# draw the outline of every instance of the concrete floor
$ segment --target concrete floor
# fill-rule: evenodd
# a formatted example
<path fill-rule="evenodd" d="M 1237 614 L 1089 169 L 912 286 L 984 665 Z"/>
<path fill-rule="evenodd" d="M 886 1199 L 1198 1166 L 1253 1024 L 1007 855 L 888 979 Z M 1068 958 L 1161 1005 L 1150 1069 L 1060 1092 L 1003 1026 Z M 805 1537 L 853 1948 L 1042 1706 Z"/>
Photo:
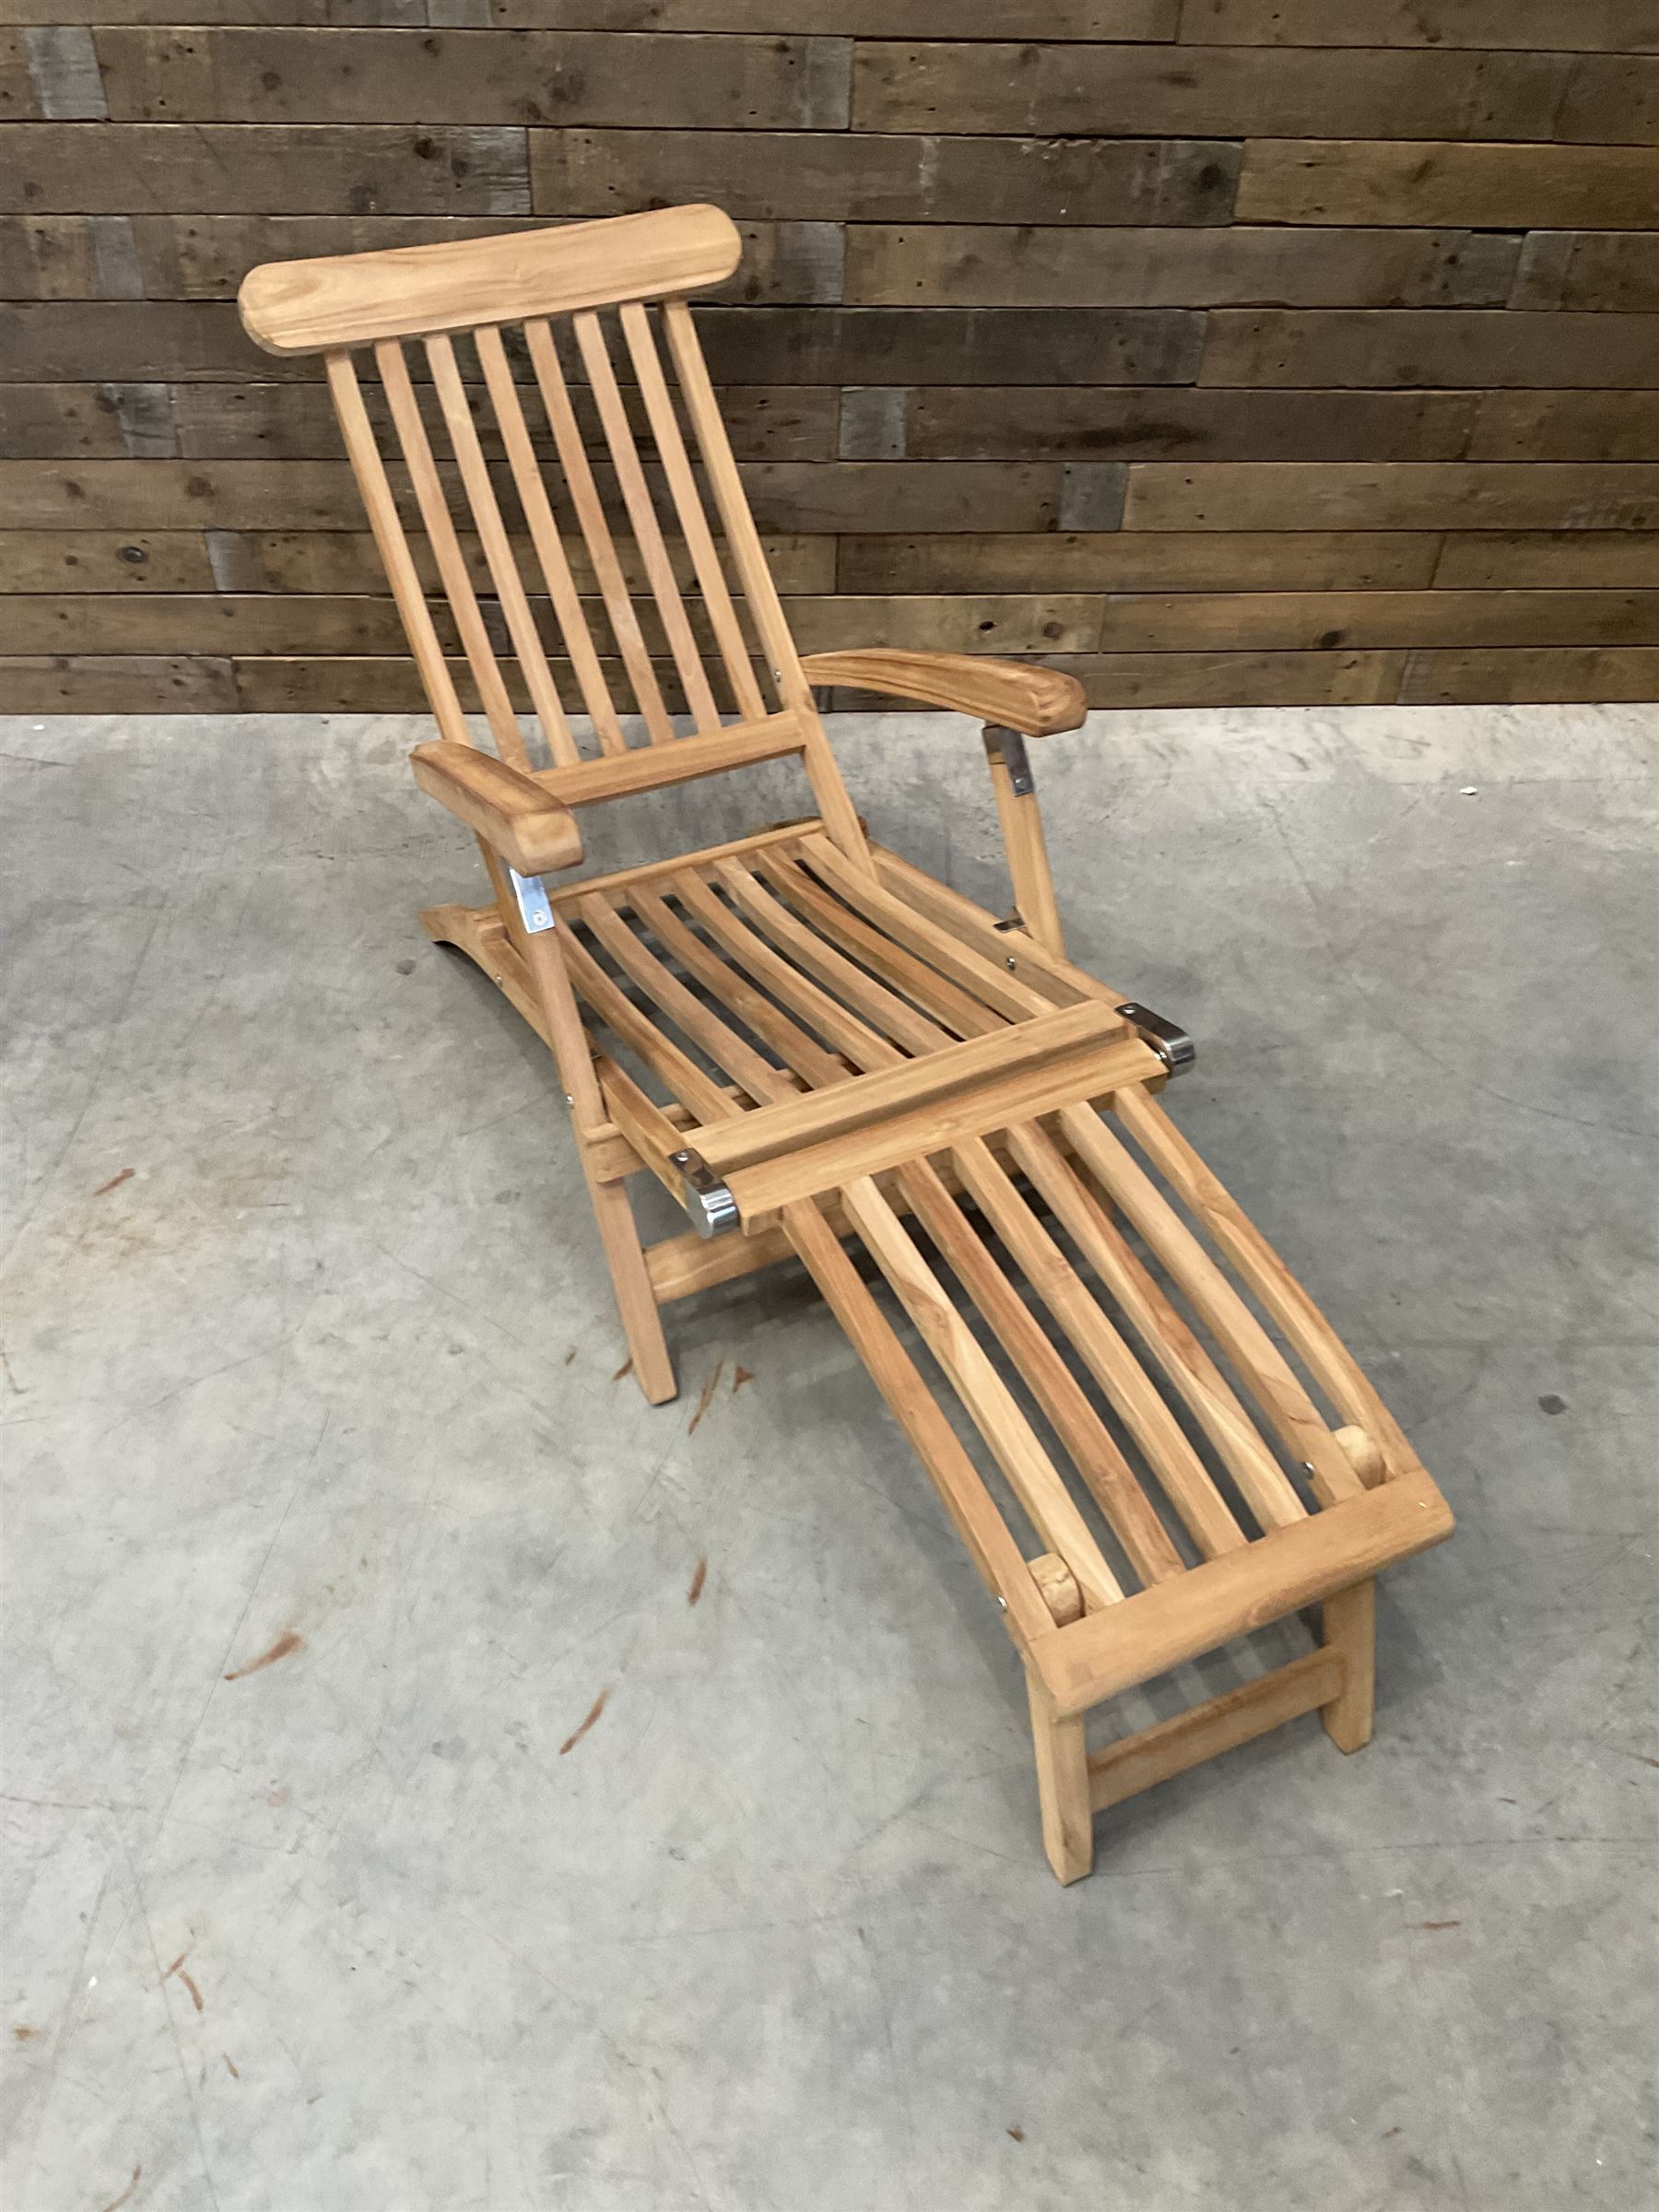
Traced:
<path fill-rule="evenodd" d="M 632 1388 L 546 1059 L 479 977 L 421 938 L 415 906 L 475 892 L 471 847 L 408 782 L 406 721 L 14 721 L 0 726 L 11 870 L 3 1407 L 7 1431 L 5 2043 L 13 2078 L 0 2196 L 10 2212 L 991 2212 L 1520 2211 L 1653 2206 L 1654 1803 L 1653 1208 L 1653 711 L 1613 707 L 1106 715 L 1038 754 L 1062 894 L 1079 956 L 1196 1032 L 1201 1057 L 1170 1103 L 1364 1357 L 1461 1516 L 1458 1537 L 1384 1584 L 1377 1740 L 1344 1760 L 1309 1719 L 1102 1818 L 1095 1877 L 1063 1893 L 1040 1855 L 1020 1671 L 966 1560 L 835 1325 L 792 1277 L 678 1310 L 679 1403 L 653 1411 Z M 891 718 L 836 733 L 876 833 L 1000 905 L 979 744 L 966 724 Z M 794 810 L 764 773 L 681 800 L 699 839 Z"/>

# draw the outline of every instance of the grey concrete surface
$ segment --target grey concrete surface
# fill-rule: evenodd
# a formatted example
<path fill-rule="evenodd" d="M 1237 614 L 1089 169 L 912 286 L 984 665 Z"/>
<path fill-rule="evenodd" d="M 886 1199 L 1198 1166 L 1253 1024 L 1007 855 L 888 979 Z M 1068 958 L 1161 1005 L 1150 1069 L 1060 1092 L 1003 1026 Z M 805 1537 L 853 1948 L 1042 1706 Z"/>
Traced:
<path fill-rule="evenodd" d="M 1377 1739 L 1344 1760 L 1308 1719 L 1101 1819 L 1095 1877 L 1063 1893 L 1040 1856 L 1019 1668 L 968 1565 L 839 1332 L 793 1276 L 713 1296 L 675 1316 L 682 1398 L 654 1411 L 632 1389 L 545 1057 L 478 976 L 421 938 L 417 904 L 475 894 L 471 849 L 406 776 L 406 722 L 18 720 L 0 726 L 7 871 L 5 1726 L 7 2212 L 1442 2212 L 1653 2205 L 1653 736 L 1651 709 L 1105 715 L 1039 753 L 1063 900 L 1080 957 L 1194 1029 L 1201 1061 L 1170 1102 L 1366 1359 L 1461 1515 L 1458 1537 L 1386 1583 Z M 968 724 L 900 718 L 841 725 L 839 748 L 878 835 L 1000 905 L 989 794 Z M 756 774 L 685 797 L 682 841 L 790 812 L 793 794 Z M 645 806 L 602 858 L 664 831 Z"/>

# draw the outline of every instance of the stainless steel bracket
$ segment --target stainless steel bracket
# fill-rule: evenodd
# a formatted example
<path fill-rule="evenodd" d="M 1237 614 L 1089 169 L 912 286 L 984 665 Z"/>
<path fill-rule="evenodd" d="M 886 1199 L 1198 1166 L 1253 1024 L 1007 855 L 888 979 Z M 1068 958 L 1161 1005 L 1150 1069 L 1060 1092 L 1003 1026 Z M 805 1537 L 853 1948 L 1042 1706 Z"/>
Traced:
<path fill-rule="evenodd" d="M 1114 1009 L 1147 1044 L 1162 1062 L 1170 1076 L 1176 1076 L 1192 1067 L 1195 1062 L 1195 1045 L 1191 1036 L 1171 1021 L 1137 1002 L 1123 1002 Z"/>
<path fill-rule="evenodd" d="M 682 1205 L 703 1238 L 709 1239 L 738 1224 L 739 1207 L 726 1184 L 719 1181 L 697 1153 L 682 1149 L 669 1156 L 682 1179 Z"/>
<path fill-rule="evenodd" d="M 514 894 L 522 924 L 527 934 L 537 934 L 556 927 L 556 920 L 542 877 L 538 876 L 523 877 L 507 863 L 507 871 Z"/>
<path fill-rule="evenodd" d="M 1007 771 L 1011 794 L 1017 797 L 1031 795 L 1035 788 L 1026 741 L 1022 735 L 1004 725 L 987 724 L 982 730 L 982 738 L 988 759 L 994 762 L 999 759 Z"/>

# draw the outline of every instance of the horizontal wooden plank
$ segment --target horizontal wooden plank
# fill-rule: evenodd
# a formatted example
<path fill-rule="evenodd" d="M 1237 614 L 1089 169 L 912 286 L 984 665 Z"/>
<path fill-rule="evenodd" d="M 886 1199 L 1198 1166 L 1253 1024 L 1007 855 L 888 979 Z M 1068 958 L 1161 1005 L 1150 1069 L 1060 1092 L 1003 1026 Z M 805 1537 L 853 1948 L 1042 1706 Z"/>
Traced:
<path fill-rule="evenodd" d="M 902 451 L 910 458 L 1045 458 L 1077 461 L 1132 459 L 1198 460 L 1455 459 L 1465 453 L 1480 403 L 1476 395 L 1455 393 L 1277 391 L 1162 388 L 1146 389 L 1007 386 L 920 386 L 904 394 Z"/>
<path fill-rule="evenodd" d="M 116 122 L 259 122 L 503 125 L 549 123 L 625 124 L 645 114 L 669 127 L 838 128 L 847 122 L 849 50 L 842 41 L 806 38 L 502 29 L 482 38 L 471 29 L 230 27 L 193 29 L 101 27 L 94 36 L 110 117 Z"/>
<path fill-rule="evenodd" d="M 263 354 L 244 334 L 232 303 L 154 302 L 126 299 L 109 301 L 57 301 L 0 306 L 0 381 L 88 382 L 117 372 L 124 382 L 312 381 L 319 375 L 314 360 L 286 360 Z"/>
<path fill-rule="evenodd" d="M 938 20 L 932 0 L 652 0 L 646 8 L 637 0 L 478 0 L 473 10 L 480 23 L 506 27 L 608 30 L 637 29 L 647 14 L 651 29 L 665 32 L 821 32 L 867 36 L 921 35 Z M 0 22 L 22 24 L 332 24 L 340 15 L 339 0 L 0 0 Z M 1058 40 L 1165 40 L 1172 37 L 1181 0 L 1052 0 L 1043 12 L 1044 37 Z M 973 17 L 956 35 L 1003 38 L 1023 36 L 1030 20 L 1025 0 L 975 0 Z M 354 21 L 394 24 L 426 20 L 428 0 L 348 0 Z M 441 6 L 441 11 L 462 17 L 465 10 Z"/>
<path fill-rule="evenodd" d="M 1204 315 L 1180 310 L 922 310 L 891 308 L 738 309 L 712 305 L 695 312 L 712 375 L 718 382 L 865 385 L 941 383 L 1139 385 L 1191 383 L 1196 378 L 1204 340 Z"/>
<path fill-rule="evenodd" d="M 867 646 L 965 653 L 1044 654 L 1054 651 L 1090 651 L 1097 646 L 1104 601 L 1101 597 L 1048 591 L 1036 594 L 924 594 L 860 595 L 853 594 L 787 601 L 786 610 L 797 644 L 804 653 L 857 649 Z"/>
<path fill-rule="evenodd" d="M 171 430 L 166 387 L 89 384 L 0 384 L 0 452 L 12 458 L 119 458 L 132 455 L 130 438 L 149 441 L 138 449 L 154 453 L 158 424 Z"/>
<path fill-rule="evenodd" d="M 852 124 L 854 130 L 1112 135 L 1152 134 L 1302 137 L 1524 139 L 1547 137 L 1569 83 L 1573 59 L 1560 53 L 1290 49 L 1188 45 L 1179 47 L 960 44 L 896 41 L 858 45 L 853 59 Z"/>
<path fill-rule="evenodd" d="M 1402 703 L 1414 705 L 1601 700 L 1651 700 L 1659 698 L 1659 648 L 1633 646 L 1615 649 L 1602 647 L 1517 649 L 1511 651 L 1424 651 L 1412 655 L 1399 692 Z"/>
<path fill-rule="evenodd" d="M 1213 313 L 1199 381 L 1208 385 L 1263 384 L 1300 387 L 1546 387 L 1652 389 L 1659 387 L 1659 315 L 1488 312 L 1459 310 L 1387 311 L 1293 311 L 1220 310 Z"/>
<path fill-rule="evenodd" d="M 122 294 L 151 300 L 234 299 L 242 277 L 259 262 L 377 251 L 546 229 L 547 218 L 402 215 L 139 215 L 0 216 L 0 300 L 95 299 Z M 834 302 L 841 294 L 841 241 L 832 225 L 748 221 L 739 224 L 744 259 L 735 275 L 706 296 L 742 303 Z"/>
<path fill-rule="evenodd" d="M 1556 139 L 1594 144 L 1653 145 L 1659 140 L 1659 57 L 1626 54 L 1585 55 L 1575 64 L 1551 134 Z"/>
<path fill-rule="evenodd" d="M 1659 201 L 1659 153 L 1647 147 L 1510 144 L 1300 142 L 1263 137 L 1247 145 L 1236 207 L 1237 220 L 1253 223 L 1553 228 L 1652 229 Z"/>
<path fill-rule="evenodd" d="M 427 712 L 427 703 L 412 660 L 376 656 L 254 656 L 234 658 L 231 666 L 238 707 L 250 712 Z M 446 664 L 465 711 L 477 715 L 479 702 L 465 662 L 453 659 Z M 685 701 L 671 664 L 659 664 L 655 670 L 669 712 L 684 712 Z M 516 665 L 502 664 L 500 672 L 515 712 L 529 712 L 530 702 Z M 563 698 L 578 696 L 570 664 L 550 660 L 552 679 Z M 619 662 L 600 663 L 614 696 L 626 696 L 625 678 Z"/>
<path fill-rule="evenodd" d="M 1230 212 L 1241 156 L 1240 146 L 1224 138 L 1061 140 L 1034 137 L 971 139 L 907 134 L 555 129 L 529 133 L 532 205 L 550 215 L 602 215 L 686 202 L 712 201 L 736 218 L 864 222 L 949 218 L 983 224 L 1193 225 L 1224 223 Z"/>
<path fill-rule="evenodd" d="M 1455 464 L 1218 464 L 1196 469 L 1150 463 L 1133 465 L 1124 517 L 1125 529 L 1173 530 L 1377 529 L 1648 529 L 1659 525 L 1659 465 Z"/>
<path fill-rule="evenodd" d="M 1359 705 L 1393 702 L 1408 656 L 1402 651 L 1338 651 L 1324 653 L 1178 653 L 1055 656 L 1050 664 L 1075 676 L 1083 685 L 1092 709 L 1240 705 Z"/>
<path fill-rule="evenodd" d="M 1100 651 L 1282 651 L 1324 653 L 1342 649 L 1460 645 L 1659 643 L 1659 593 L 1590 589 L 1553 591 L 1441 589 L 1418 592 L 1185 594 L 1113 597 L 1105 603 L 1099 629 Z"/>
<path fill-rule="evenodd" d="M 1514 461 L 1568 461 L 1659 460 L 1659 406 L 1652 392 L 1555 391 L 1489 392 L 1479 396 L 1466 455 L 1469 460 Z"/>
<path fill-rule="evenodd" d="M 1509 305 L 1519 310 L 1567 310 L 1638 312 L 1659 311 L 1659 237 L 1652 231 L 1535 231 L 1525 239 Z"/>
<path fill-rule="evenodd" d="M 1279 534 L 1124 531 L 1084 534 L 845 536 L 840 541 L 837 571 L 839 589 L 853 594 L 945 593 L 995 594 L 1147 591 L 1417 589 L 1431 583 L 1441 540 L 1436 535 L 1360 531 L 1334 534 L 1310 530 Z"/>
<path fill-rule="evenodd" d="M 215 578 L 220 590 L 241 593 L 349 593 L 382 595 L 389 589 L 377 550 L 366 530 L 300 531 L 236 531 L 216 527 L 208 536 Z M 777 588 L 783 594 L 822 595 L 834 589 L 835 539 L 772 535 L 762 545 Z M 463 535 L 458 541 L 475 586 L 488 593 L 493 588 L 482 550 L 476 537 Z M 588 596 L 598 587 L 584 549 L 571 542 L 566 549 L 578 591 Z M 436 567 L 423 535 L 414 534 L 410 547 L 418 575 L 429 592 L 438 589 Z M 651 588 L 635 547 L 617 547 L 629 591 L 642 594 Z M 683 589 L 693 583 L 694 570 L 685 547 L 669 547 L 670 563 Z M 534 580 L 538 573 L 533 545 L 524 538 L 511 541 L 522 574 Z M 79 532 L 64 536 L 71 547 Z"/>
<path fill-rule="evenodd" d="M 227 661 L 194 656 L 130 656 L 78 654 L 44 657 L 6 653 L 0 656 L 0 713 L 225 712 L 234 711 L 239 703 L 232 672 Z"/>
<path fill-rule="evenodd" d="M 209 524 L 225 530 L 353 530 L 362 520 L 358 494 L 345 461 L 108 462 L 0 461 L 0 509 L 14 528 L 172 528 Z M 740 465 L 756 521 L 764 533 L 807 535 L 832 534 L 855 524 L 862 532 L 974 529 L 1042 531 L 1054 527 L 1060 502 L 1059 470 L 1044 464 L 947 463 L 760 463 Z"/>
<path fill-rule="evenodd" d="M 922 226 L 857 225 L 847 231 L 843 297 L 848 304 L 1024 307 L 1196 306 L 1280 303 L 1295 306 L 1505 306 L 1521 255 L 1519 238 L 1454 229 L 1271 228 L 1091 229 L 1044 225 L 1019 227 L 936 223 Z"/>
<path fill-rule="evenodd" d="M 0 167 L 0 211 L 131 214 L 136 209 L 265 213 L 422 213 L 524 216 L 531 212 L 524 132 L 513 126 L 366 125 L 348 131 L 324 126 L 241 123 L 201 125 L 56 122 L 36 124 L 7 142 L 7 161 Z"/>
<path fill-rule="evenodd" d="M 1650 0 L 1349 0 L 1335 9 L 1325 0 L 1186 0 L 1181 25 L 1181 38 L 1203 43 L 1246 43 L 1274 46 L 1421 46 L 1438 49 L 1526 49 L 1629 52 L 1659 49 L 1659 21 Z"/>
<path fill-rule="evenodd" d="M 25 593 L 85 594 L 110 592 L 132 594 L 212 593 L 218 586 L 204 531 L 157 532 L 35 531 L 0 529 L 0 594 Z M 0 634 L 5 634 L 6 617 L 0 614 Z"/>
<path fill-rule="evenodd" d="M 1432 581 L 1440 587 L 1475 591 L 1512 590 L 1659 588 L 1659 532 L 1538 532 L 1452 533 L 1446 538 Z"/>

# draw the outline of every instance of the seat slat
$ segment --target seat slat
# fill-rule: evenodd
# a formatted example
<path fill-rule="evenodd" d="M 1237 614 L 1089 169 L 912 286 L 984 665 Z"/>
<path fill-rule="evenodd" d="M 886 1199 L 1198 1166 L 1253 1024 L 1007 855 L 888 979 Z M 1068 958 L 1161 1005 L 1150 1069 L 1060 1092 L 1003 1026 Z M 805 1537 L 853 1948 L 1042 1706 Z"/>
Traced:
<path fill-rule="evenodd" d="M 1195 1544 L 1207 1558 L 1241 1547 L 1248 1540 L 1192 1444 L 1146 1371 L 1082 1277 L 1075 1270 L 1009 1177 L 985 1147 L 959 1147 L 952 1156 L 965 1184 L 1063 1328 L 1124 1422 Z"/>
<path fill-rule="evenodd" d="M 628 997 L 580 943 L 560 925 L 561 952 L 576 991 L 611 1030 L 700 1121 L 714 1121 L 741 1111 L 741 1106 L 706 1075 Z"/>
<path fill-rule="evenodd" d="M 568 490 L 619 654 L 652 743 L 672 738 L 673 730 L 628 591 L 551 333 L 546 321 L 531 321 L 524 325 L 526 346 Z"/>
<path fill-rule="evenodd" d="M 373 350 L 422 521 L 499 755 L 514 766 L 529 767 L 528 754 L 480 614 L 400 345 L 390 341 L 377 344 Z"/>
<path fill-rule="evenodd" d="M 683 535 L 693 564 L 738 711 L 745 719 L 757 719 L 768 711 L 756 682 L 748 653 L 712 539 L 664 376 L 646 308 L 632 302 L 620 310 L 619 319 Z"/>
<path fill-rule="evenodd" d="M 594 313 L 578 313 L 573 319 L 574 334 L 600 418 L 633 534 L 692 714 L 700 732 L 718 728 L 721 720 L 686 613 L 616 379 L 603 329 Z"/>
<path fill-rule="evenodd" d="M 545 651 L 532 614 L 490 479 L 451 341 L 446 335 L 427 339 L 425 348 L 441 411 L 485 558 L 535 712 L 555 760 L 569 765 L 580 757 L 552 680 Z"/>
<path fill-rule="evenodd" d="M 475 342 L 517 493 L 549 599 L 588 713 L 604 750 L 621 751 L 625 743 L 526 425 L 515 381 L 498 329 L 488 326 L 475 333 Z"/>
<path fill-rule="evenodd" d="M 1266 1418 L 1293 1455 L 1307 1467 L 1324 1502 L 1355 1496 L 1363 1487 L 1293 1371 L 1233 1287 L 1125 1149 L 1086 1105 L 1064 1109 L 1060 1121 L 1077 1153 L 1139 1230 L 1229 1355 Z"/>
<path fill-rule="evenodd" d="M 669 1018 L 752 1098 L 759 1101 L 788 1100 L 799 1095 L 793 1078 L 770 1064 L 677 978 L 603 894 L 596 894 L 580 904 L 576 911 L 620 967 Z M 753 1118 L 746 1113 L 733 1123 L 734 1127 Z"/>
<path fill-rule="evenodd" d="M 759 853 L 752 864 L 757 873 L 806 921 L 946 1026 L 964 1037 L 991 1033 L 1004 1027 L 1003 1018 L 861 917 L 830 893 L 785 853 Z"/>
<path fill-rule="evenodd" d="M 871 1179 L 850 1182 L 841 1195 L 850 1219 L 947 1376 L 1047 1548 L 1063 1559 L 1083 1592 L 1086 1604 L 1098 1607 L 1117 1602 L 1124 1594 L 1068 1490 L 994 1367 L 929 1268 L 896 1213 Z"/>
<path fill-rule="evenodd" d="M 740 861 L 718 863 L 714 875 L 754 924 L 867 1020 L 911 1053 L 925 1053 L 952 1041 L 947 1033 L 840 953 L 777 900 Z"/>
<path fill-rule="evenodd" d="M 1184 1571 L 1184 1564 L 1128 1465 L 1085 1392 L 930 1163 L 918 1162 L 899 1170 L 896 1181 L 931 1240 L 962 1284 L 1036 1398 L 1144 1583 L 1152 1583 Z"/>
<path fill-rule="evenodd" d="M 687 971 L 697 977 L 758 1036 L 764 1040 L 806 1084 L 816 1088 L 841 1084 L 853 1078 L 844 1064 L 823 1048 L 777 1006 L 688 927 L 661 897 L 644 884 L 636 884 L 627 895 L 631 908 Z"/>
<path fill-rule="evenodd" d="M 1075 1168 L 1045 1131 L 1030 1124 L 1009 1133 L 1014 1158 L 1046 1198 L 1135 1329 L 1202 1426 L 1265 1528 L 1285 1524 L 1305 1516 L 1305 1507 L 1227 1381 L 1150 1274 L 1085 1186 Z"/>

